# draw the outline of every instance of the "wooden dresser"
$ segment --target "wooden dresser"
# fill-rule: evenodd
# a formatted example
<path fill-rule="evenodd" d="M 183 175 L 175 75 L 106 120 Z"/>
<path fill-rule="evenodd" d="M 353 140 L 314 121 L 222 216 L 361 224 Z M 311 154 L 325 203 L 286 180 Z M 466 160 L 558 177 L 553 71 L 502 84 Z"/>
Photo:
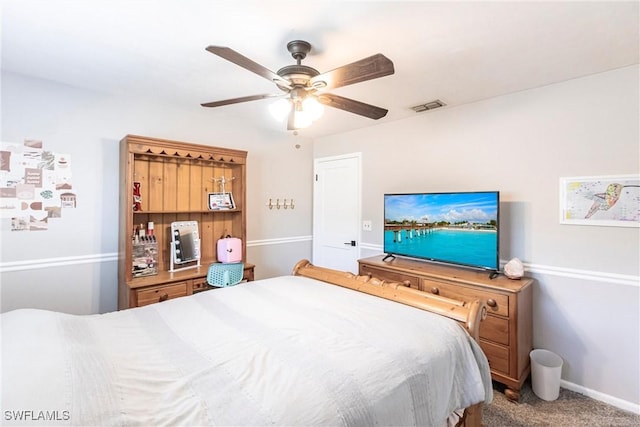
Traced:
<path fill-rule="evenodd" d="M 529 354 L 532 349 L 532 279 L 511 280 L 501 275 L 493 279 L 489 278 L 488 272 L 438 264 L 398 257 L 392 260 L 382 261 L 384 255 L 359 260 L 359 274 L 372 276 L 389 281 L 401 282 L 417 289 L 452 298 L 468 301 L 479 298 L 487 305 L 487 317 L 480 325 L 480 344 L 489 361 L 493 380 L 506 385 L 505 395 L 512 400 L 518 400 L 521 388 L 530 373 L 530 365 Z"/>

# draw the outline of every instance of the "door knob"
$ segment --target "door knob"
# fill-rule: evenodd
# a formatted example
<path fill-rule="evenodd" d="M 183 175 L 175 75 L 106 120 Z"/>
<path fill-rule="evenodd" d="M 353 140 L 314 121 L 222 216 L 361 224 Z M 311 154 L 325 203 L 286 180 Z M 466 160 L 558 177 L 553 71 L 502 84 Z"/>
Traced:
<path fill-rule="evenodd" d="M 351 242 L 344 242 L 344 245 L 349 245 L 355 247 L 356 245 L 356 241 L 354 240 L 349 241 Z"/>

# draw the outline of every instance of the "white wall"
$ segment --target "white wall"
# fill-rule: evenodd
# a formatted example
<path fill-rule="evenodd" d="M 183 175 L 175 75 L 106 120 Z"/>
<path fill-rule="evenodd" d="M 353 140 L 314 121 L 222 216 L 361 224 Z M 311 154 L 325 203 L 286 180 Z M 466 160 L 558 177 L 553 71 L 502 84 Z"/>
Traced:
<path fill-rule="evenodd" d="M 640 413 L 640 230 L 636 228 L 559 225 L 559 177 L 640 173 L 639 66 L 633 66 L 617 70 L 457 107 L 416 114 L 414 118 L 315 140 L 314 158 L 361 151 L 363 162 L 363 218 L 373 221 L 373 232 L 362 231 L 362 257 L 382 253 L 383 193 L 390 192 L 497 190 L 501 191 L 501 260 L 518 257 L 527 264 L 528 273 L 537 279 L 534 290 L 534 347 L 550 349 L 565 359 L 562 376 L 564 385 Z"/>
<path fill-rule="evenodd" d="M 9 219 L 1 219 L 0 292 L 0 311 L 26 307 L 43 308 L 81 314 L 111 311 L 117 308 L 117 268 L 119 140 L 128 133 L 248 150 L 247 189 L 247 259 L 256 265 L 256 278 L 289 273 L 297 261 L 311 255 L 311 207 L 312 141 L 282 133 L 274 134 L 259 133 L 230 116 L 214 115 L 195 101 L 192 109 L 178 108 L 157 100 L 140 99 L 130 94 L 111 96 L 5 72 L 2 72 L 2 142 L 20 142 L 26 139 L 42 139 L 45 148 L 54 152 L 71 154 L 74 191 L 79 195 L 77 209 L 64 211 L 62 218 L 50 220 L 47 232 L 11 232 Z M 270 210 L 264 205 L 270 196 L 295 198 L 295 210 Z"/>

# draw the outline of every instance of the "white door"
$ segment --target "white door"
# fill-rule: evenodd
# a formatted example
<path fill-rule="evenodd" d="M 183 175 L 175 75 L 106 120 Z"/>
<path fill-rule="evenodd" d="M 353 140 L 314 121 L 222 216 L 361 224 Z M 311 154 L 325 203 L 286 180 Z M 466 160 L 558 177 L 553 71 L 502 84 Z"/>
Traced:
<path fill-rule="evenodd" d="M 361 192 L 361 174 L 360 169 L 361 153 L 354 153 L 346 155 L 314 159 L 313 257 L 312 264 L 357 274 L 358 270 L 357 260 L 360 256 L 359 244 L 360 240 Z"/>

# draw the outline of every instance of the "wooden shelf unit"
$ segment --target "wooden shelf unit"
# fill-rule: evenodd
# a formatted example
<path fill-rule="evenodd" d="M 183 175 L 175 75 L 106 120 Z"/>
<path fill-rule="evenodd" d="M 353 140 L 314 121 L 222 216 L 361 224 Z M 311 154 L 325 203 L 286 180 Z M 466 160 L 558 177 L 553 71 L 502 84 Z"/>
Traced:
<path fill-rule="evenodd" d="M 383 262 L 383 255 L 359 260 L 359 274 L 372 276 L 384 280 L 404 283 L 409 286 L 424 291 L 464 301 L 481 300 L 486 304 L 487 316 L 480 326 L 480 345 L 488 358 L 493 380 L 506 385 L 505 395 L 512 400 L 518 401 L 521 387 L 530 373 L 530 363 L 529 354 L 532 349 L 532 279 L 511 280 L 502 275 L 490 280 L 488 272 L 399 257 Z"/>
<path fill-rule="evenodd" d="M 151 301 L 146 297 L 156 292 L 161 300 L 187 295 L 201 289 L 209 264 L 217 261 L 217 239 L 229 235 L 242 239 L 243 261 L 246 265 L 244 278 L 253 278 L 253 265 L 246 263 L 246 151 L 133 135 L 128 135 L 120 141 L 119 271 L 118 308 L 123 309 L 138 306 L 141 301 Z M 198 221 L 201 246 L 201 267 L 177 272 L 170 272 L 171 241 L 170 224 L 175 221 Z M 149 222 L 154 222 L 154 233 L 158 244 L 157 265 L 159 274 L 141 277 L 132 277 L 132 239 L 136 226 L 144 225 L 145 230 Z M 214 182 L 214 178 L 226 178 L 225 191 L 232 192 L 236 207 L 232 210 L 212 211 L 208 209 L 208 194 L 220 191 L 219 183 Z M 134 212 L 133 190 L 134 182 L 140 185 L 141 209 Z"/>

